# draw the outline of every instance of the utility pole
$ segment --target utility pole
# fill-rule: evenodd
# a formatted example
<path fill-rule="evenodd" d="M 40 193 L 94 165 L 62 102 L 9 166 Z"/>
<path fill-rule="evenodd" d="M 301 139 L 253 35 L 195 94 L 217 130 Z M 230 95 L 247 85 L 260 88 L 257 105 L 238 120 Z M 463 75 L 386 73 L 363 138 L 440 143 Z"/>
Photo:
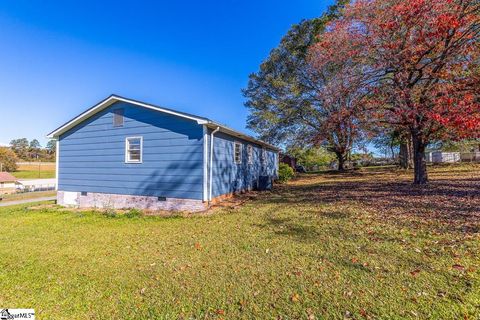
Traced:
<path fill-rule="evenodd" d="M 37 152 L 36 156 L 38 163 L 38 178 L 42 177 L 41 176 L 41 164 L 39 159 L 39 155 Z"/>

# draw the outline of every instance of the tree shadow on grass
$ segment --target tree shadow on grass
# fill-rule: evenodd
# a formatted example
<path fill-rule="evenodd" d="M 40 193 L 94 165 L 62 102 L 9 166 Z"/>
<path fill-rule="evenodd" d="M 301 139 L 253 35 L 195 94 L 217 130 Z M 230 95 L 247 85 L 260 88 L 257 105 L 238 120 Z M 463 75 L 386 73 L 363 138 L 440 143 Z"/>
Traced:
<path fill-rule="evenodd" d="M 306 242 L 312 242 L 317 241 L 319 236 L 319 232 L 316 226 L 307 224 L 306 221 L 302 224 L 302 219 L 294 218 L 280 218 L 272 216 L 267 216 L 264 223 L 258 224 L 253 224 L 254 226 L 259 228 L 271 230 L 275 235 L 288 237 L 289 238 L 293 238 L 297 241 Z"/>
<path fill-rule="evenodd" d="M 355 173 L 354 175 L 336 176 L 334 180 L 330 180 L 330 175 L 321 175 L 325 182 L 319 182 L 319 176 L 312 176 L 302 177 L 300 183 L 295 183 L 277 186 L 275 192 L 259 200 L 264 202 L 285 205 L 295 205 L 316 206 L 328 204 L 336 205 L 353 204 L 358 205 L 368 211 L 378 214 L 378 219 L 403 218 L 403 222 L 408 223 L 408 218 L 413 218 L 430 224 L 439 230 L 453 231 L 471 234 L 480 233 L 480 174 L 473 173 L 470 177 L 450 175 L 450 179 L 433 179 L 428 186 L 415 186 L 404 180 L 400 180 L 395 176 L 379 176 L 369 173 L 359 174 Z M 345 213 L 341 212 L 334 212 L 330 218 L 346 218 Z M 359 176 L 363 179 L 355 179 Z"/>
<path fill-rule="evenodd" d="M 317 211 L 311 215 L 302 216 L 280 217 L 276 216 L 276 211 L 272 210 L 271 212 L 266 214 L 262 223 L 258 223 L 252 224 L 256 227 L 268 230 L 274 234 L 280 236 L 284 236 L 300 242 L 312 242 L 323 241 L 327 237 L 332 236 L 331 232 L 325 233 L 322 225 L 317 219 L 319 214 Z M 321 217 L 323 218 L 339 220 L 350 218 L 350 213 L 341 211 L 329 211 L 320 213 Z M 339 238 L 343 238 L 342 232 L 338 232 Z"/>

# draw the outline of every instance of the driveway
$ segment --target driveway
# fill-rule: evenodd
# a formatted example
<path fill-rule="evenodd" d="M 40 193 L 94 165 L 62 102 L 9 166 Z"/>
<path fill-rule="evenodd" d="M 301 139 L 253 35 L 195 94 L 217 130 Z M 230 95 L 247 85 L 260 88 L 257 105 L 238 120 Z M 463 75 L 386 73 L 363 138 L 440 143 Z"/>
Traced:
<path fill-rule="evenodd" d="M 30 203 L 45 201 L 57 200 L 55 196 L 51 196 L 49 197 L 43 197 L 28 199 L 19 200 L 9 201 L 4 201 L 6 202 L 0 201 L 0 207 L 3 207 L 16 205 Z"/>

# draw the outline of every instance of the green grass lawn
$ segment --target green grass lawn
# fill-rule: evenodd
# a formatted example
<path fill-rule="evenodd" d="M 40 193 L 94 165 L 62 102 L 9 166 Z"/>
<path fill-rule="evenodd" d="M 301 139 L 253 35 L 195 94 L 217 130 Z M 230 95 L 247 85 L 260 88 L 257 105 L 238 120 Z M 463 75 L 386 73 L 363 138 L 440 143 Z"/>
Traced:
<path fill-rule="evenodd" d="M 22 170 L 10 173 L 18 179 L 28 179 L 55 178 L 55 170 L 40 170 L 42 171 L 34 170 Z"/>
<path fill-rule="evenodd" d="M 222 319 L 364 319 L 476 319 L 480 313 L 480 168 L 473 166 L 468 170 L 441 170 L 431 174 L 433 183 L 427 188 L 413 188 L 409 181 L 412 177 L 402 172 L 305 175 L 286 185 L 277 186 L 274 192 L 242 196 L 235 205 L 217 208 L 203 216 L 143 217 L 135 214 L 116 216 L 94 212 L 85 212 L 46 207 L 28 208 L 24 206 L 0 208 L 0 306 L 12 308 L 34 308 L 39 319 Z"/>

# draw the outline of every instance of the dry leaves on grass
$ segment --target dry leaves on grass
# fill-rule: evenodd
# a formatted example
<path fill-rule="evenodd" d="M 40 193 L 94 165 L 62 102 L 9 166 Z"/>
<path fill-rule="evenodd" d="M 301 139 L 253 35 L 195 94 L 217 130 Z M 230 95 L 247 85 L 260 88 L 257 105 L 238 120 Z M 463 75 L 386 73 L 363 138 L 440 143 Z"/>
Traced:
<path fill-rule="evenodd" d="M 480 232 L 480 166 L 472 166 L 467 170 L 462 170 L 452 167 L 450 172 L 446 169 L 438 173 L 430 168 L 430 183 L 426 186 L 416 186 L 411 183 L 412 175 L 399 172 L 394 172 L 378 174 L 373 172 L 361 173 L 306 175 L 291 184 L 276 186 L 278 195 L 270 201 L 277 203 L 294 204 L 352 204 L 363 207 L 366 212 L 374 213 L 377 219 L 393 219 L 399 222 L 408 224 L 421 223 L 438 226 L 444 229 L 459 231 L 466 236 Z"/>

